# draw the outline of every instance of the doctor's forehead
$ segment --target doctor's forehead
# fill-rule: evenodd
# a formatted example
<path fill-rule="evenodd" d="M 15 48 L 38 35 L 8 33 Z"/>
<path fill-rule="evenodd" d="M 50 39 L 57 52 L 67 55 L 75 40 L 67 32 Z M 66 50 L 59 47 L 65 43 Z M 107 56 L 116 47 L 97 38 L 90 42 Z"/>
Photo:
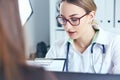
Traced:
<path fill-rule="evenodd" d="M 60 14 L 67 17 L 71 15 L 78 14 L 78 15 L 81 14 L 81 15 L 85 13 L 85 10 L 82 8 L 73 4 L 66 2 L 62 2 L 60 5 Z"/>

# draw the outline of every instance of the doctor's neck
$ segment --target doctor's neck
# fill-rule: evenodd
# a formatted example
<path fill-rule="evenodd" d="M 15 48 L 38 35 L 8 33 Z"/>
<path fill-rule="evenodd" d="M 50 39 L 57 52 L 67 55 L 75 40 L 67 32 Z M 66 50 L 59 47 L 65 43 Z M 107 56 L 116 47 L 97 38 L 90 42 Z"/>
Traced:
<path fill-rule="evenodd" d="M 91 43 L 93 39 L 95 34 L 95 30 L 93 28 L 89 28 L 88 31 L 84 32 L 84 36 L 83 34 L 80 38 L 74 40 L 74 44 L 78 51 L 82 52 L 80 53 L 84 52 Z M 91 27 L 92 27 L 92 26 L 91 25 Z"/>

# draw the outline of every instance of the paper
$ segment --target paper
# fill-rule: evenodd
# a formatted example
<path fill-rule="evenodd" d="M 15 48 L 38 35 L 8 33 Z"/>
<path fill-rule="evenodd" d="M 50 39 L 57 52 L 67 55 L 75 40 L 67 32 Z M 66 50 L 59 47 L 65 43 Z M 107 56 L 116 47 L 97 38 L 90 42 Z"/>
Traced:
<path fill-rule="evenodd" d="M 40 58 L 33 61 L 29 60 L 27 62 L 28 65 L 31 65 L 39 67 L 44 67 L 46 70 L 51 71 L 63 71 L 64 63 L 65 63 L 65 59 L 58 59 L 60 58 L 56 59 L 48 59 L 44 58 L 46 59 Z"/>

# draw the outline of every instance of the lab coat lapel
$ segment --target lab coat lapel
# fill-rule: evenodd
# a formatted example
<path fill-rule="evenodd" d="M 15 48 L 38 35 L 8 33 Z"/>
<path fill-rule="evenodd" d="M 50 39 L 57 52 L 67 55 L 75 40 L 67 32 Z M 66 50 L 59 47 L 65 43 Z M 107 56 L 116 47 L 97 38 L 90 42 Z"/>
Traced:
<path fill-rule="evenodd" d="M 105 59 L 105 55 L 102 54 L 102 56 L 100 60 L 98 60 L 94 66 L 94 69 L 95 73 L 106 73 L 107 67 L 109 67 L 105 65 L 109 63 L 108 60 Z"/>
<path fill-rule="evenodd" d="M 99 61 L 95 64 L 93 66 L 95 73 L 100 73 L 102 68 L 102 61 L 101 60 L 97 60 Z"/>

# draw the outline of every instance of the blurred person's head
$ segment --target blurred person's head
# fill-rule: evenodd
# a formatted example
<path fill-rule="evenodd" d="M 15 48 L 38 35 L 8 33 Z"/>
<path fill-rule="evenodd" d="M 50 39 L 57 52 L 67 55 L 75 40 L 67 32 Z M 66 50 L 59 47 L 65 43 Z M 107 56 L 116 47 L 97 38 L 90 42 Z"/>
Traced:
<path fill-rule="evenodd" d="M 31 80 L 35 79 L 40 80 L 56 80 L 56 77 L 52 74 L 51 73 L 46 71 L 42 68 L 30 66 L 29 67 L 26 63 L 25 48 L 24 43 L 23 32 L 20 19 L 19 12 L 18 4 L 18 0 L 0 0 L 0 80 Z"/>
<path fill-rule="evenodd" d="M 25 52 L 24 43 L 22 30 L 19 14 L 18 4 L 18 0 L 0 0 L 0 69 L 3 69 L 4 74 L 5 72 L 6 77 L 10 79 L 10 76 L 12 80 L 13 76 L 11 76 L 17 74 L 18 70 L 17 72 L 17 66 L 23 64 L 25 64 Z"/>

